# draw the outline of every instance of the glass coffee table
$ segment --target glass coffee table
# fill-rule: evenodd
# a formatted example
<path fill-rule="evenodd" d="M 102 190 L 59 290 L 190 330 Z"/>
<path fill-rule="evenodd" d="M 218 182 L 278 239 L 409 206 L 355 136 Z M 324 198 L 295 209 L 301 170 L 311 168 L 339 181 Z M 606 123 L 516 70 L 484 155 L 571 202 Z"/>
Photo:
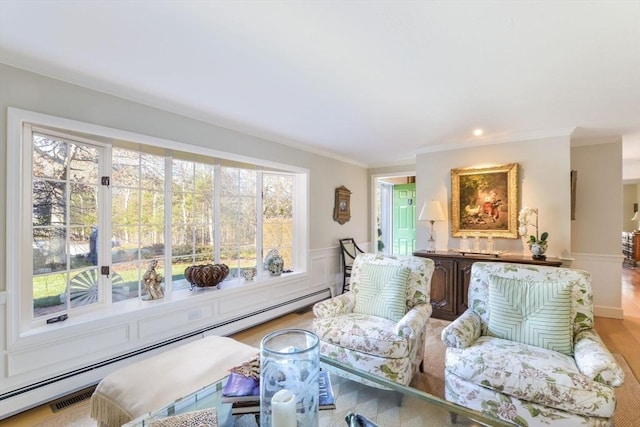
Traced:
<path fill-rule="evenodd" d="M 319 411 L 319 423 L 320 427 L 331 426 L 347 426 L 345 416 L 350 413 L 356 413 L 363 416 L 380 427 L 464 426 L 513 426 L 511 424 L 496 418 L 489 417 L 481 413 L 449 402 L 414 388 L 403 386 L 366 372 L 351 368 L 331 359 L 320 356 L 321 368 L 329 371 L 337 408 Z M 259 418 L 255 414 L 233 415 L 231 411 L 231 404 L 221 402 L 222 391 L 227 379 L 226 377 L 221 380 L 174 401 L 164 407 L 144 415 L 126 424 L 125 427 L 143 427 L 163 418 L 200 410 L 215 408 L 219 427 L 259 427 Z M 387 389 L 372 387 L 364 383 L 379 385 Z"/>

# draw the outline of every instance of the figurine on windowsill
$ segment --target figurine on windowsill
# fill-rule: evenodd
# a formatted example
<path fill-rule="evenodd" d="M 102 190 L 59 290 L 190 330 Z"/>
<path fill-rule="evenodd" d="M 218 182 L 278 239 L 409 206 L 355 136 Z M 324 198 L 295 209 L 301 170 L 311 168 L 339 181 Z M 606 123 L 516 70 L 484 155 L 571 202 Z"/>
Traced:
<path fill-rule="evenodd" d="M 161 283 L 163 279 L 162 275 L 158 274 L 155 269 L 157 265 L 158 261 L 153 259 L 143 276 L 143 281 L 146 295 L 141 298 L 144 300 L 153 300 L 160 299 L 164 297 L 164 292 Z"/>

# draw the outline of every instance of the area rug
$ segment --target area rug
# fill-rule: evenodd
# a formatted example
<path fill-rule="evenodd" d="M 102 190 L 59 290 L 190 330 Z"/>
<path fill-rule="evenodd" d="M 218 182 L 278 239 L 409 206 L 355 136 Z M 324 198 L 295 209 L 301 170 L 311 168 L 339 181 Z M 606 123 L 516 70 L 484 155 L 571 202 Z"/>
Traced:
<path fill-rule="evenodd" d="M 413 404 L 410 402 L 399 411 L 391 398 L 380 399 L 379 391 L 363 386 L 355 389 L 343 389 L 340 394 L 345 396 L 338 411 L 322 411 L 326 414 L 321 414 L 321 426 L 346 426 L 343 416 L 347 411 L 357 409 L 357 412 L 373 414 L 386 422 L 379 427 L 420 426 L 425 425 L 424 412 L 410 410 Z M 440 339 L 440 332 L 450 322 L 431 318 L 428 322 L 425 345 L 425 372 L 416 374 L 410 386 L 444 399 L 444 356 L 446 348 Z M 615 427 L 636 427 L 640 425 L 640 386 L 623 356 L 614 353 L 615 358 L 625 372 L 625 384 L 616 390 L 617 406 L 615 417 Z M 34 427 L 95 427 L 96 423 L 90 418 L 88 401 L 84 401 L 52 415 L 45 421 Z M 291 318 L 291 322 L 286 327 L 311 329 L 312 314 L 308 312 Z M 436 421 L 435 425 L 451 425 L 445 413 L 436 411 L 430 421 Z M 250 345 L 259 346 L 260 337 L 256 335 L 240 340 Z M 264 329 L 260 333 L 261 337 L 271 331 Z M 277 328 L 283 328 L 282 323 Z M 336 387 L 342 386 L 337 382 Z M 0 421 L 0 426 L 4 423 Z"/>

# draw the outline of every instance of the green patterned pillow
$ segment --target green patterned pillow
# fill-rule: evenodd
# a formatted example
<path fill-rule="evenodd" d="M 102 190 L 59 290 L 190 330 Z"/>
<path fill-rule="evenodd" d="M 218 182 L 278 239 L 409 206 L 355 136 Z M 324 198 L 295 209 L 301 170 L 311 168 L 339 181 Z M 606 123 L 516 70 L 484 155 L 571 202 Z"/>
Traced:
<path fill-rule="evenodd" d="M 571 313 L 571 284 L 564 282 L 534 282 L 490 275 L 489 280 L 489 312 L 488 335 L 523 343 L 571 355 L 573 351 Z"/>
<path fill-rule="evenodd" d="M 406 312 L 406 288 L 410 270 L 406 267 L 374 264 L 365 263 L 361 267 L 354 311 L 356 313 L 368 314 L 386 318 L 397 322 L 403 317 Z"/>

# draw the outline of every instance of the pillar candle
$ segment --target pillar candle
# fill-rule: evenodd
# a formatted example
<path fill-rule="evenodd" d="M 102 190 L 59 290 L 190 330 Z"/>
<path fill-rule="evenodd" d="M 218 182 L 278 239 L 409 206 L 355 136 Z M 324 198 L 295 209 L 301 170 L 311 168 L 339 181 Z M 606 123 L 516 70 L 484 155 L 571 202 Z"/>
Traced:
<path fill-rule="evenodd" d="M 283 389 L 274 394 L 271 402 L 272 408 L 272 427 L 296 427 L 297 423 L 296 418 L 296 401 L 295 396 L 290 390 Z"/>

